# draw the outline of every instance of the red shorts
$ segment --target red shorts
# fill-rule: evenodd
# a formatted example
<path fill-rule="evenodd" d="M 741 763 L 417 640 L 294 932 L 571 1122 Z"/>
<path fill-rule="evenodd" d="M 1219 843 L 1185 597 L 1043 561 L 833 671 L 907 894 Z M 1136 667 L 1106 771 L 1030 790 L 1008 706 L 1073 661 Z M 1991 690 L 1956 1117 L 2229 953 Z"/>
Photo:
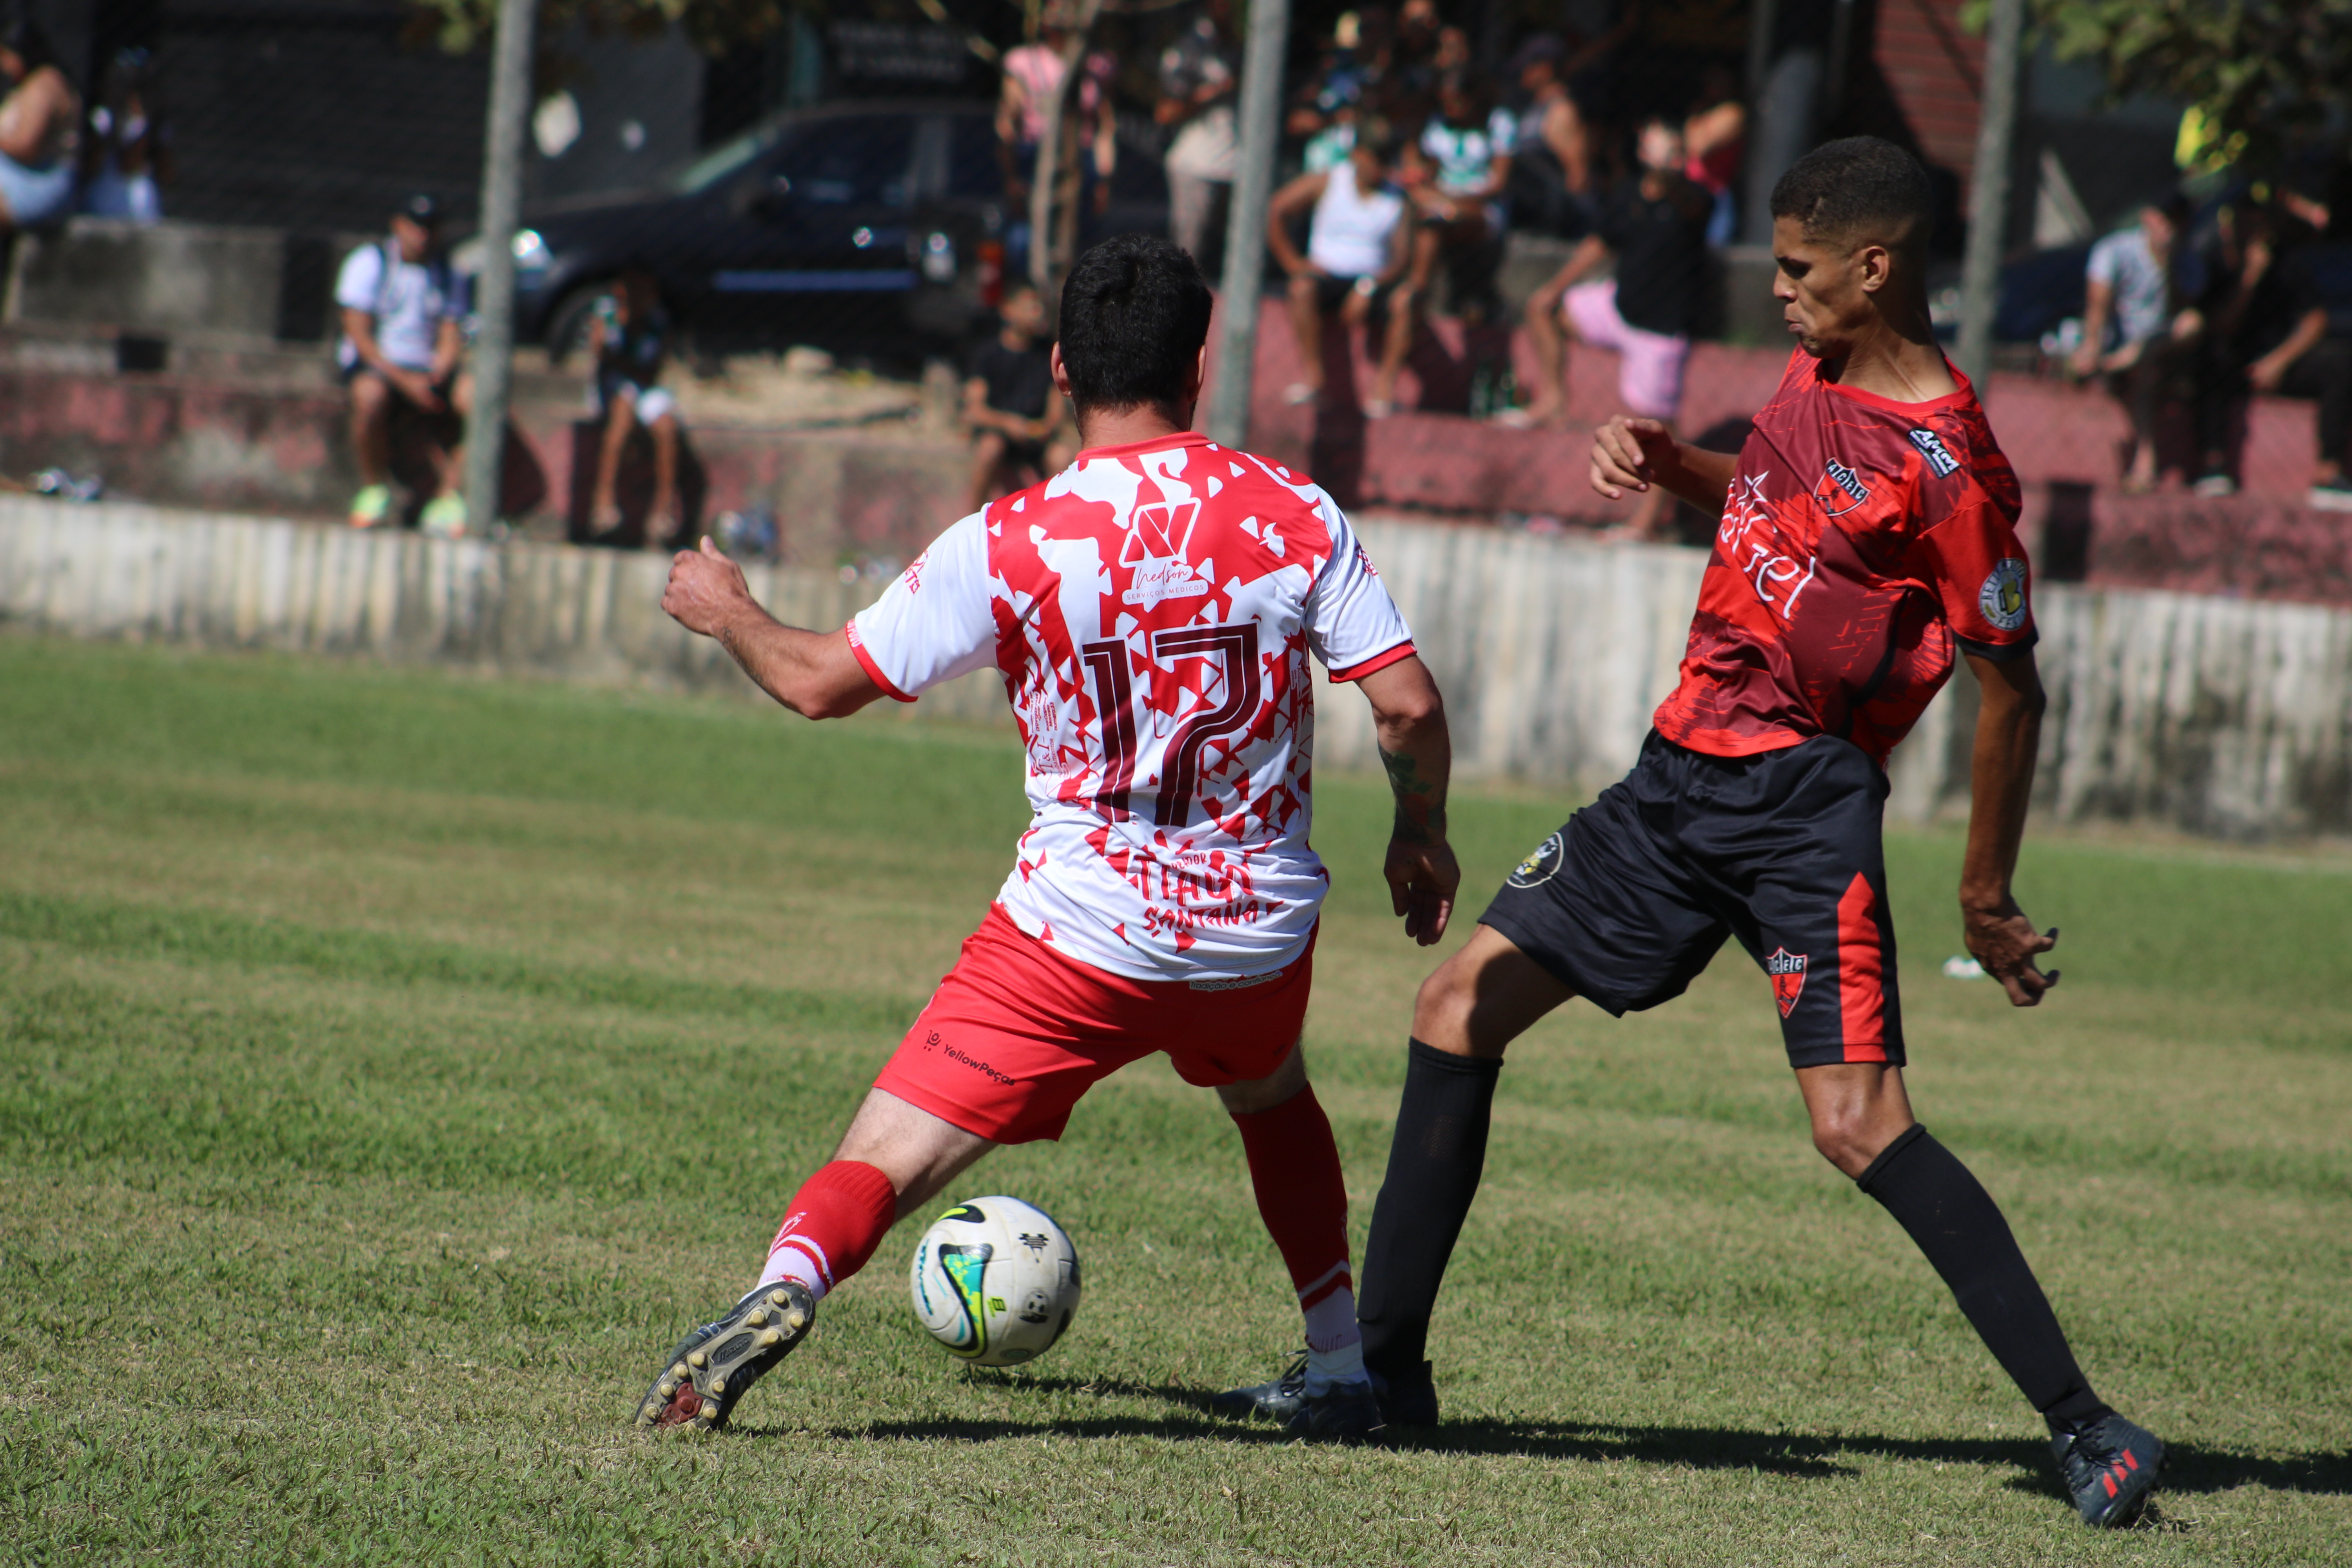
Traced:
<path fill-rule="evenodd" d="M 999 905 L 993 907 L 882 1072 L 875 1086 L 971 1132 L 1004 1144 L 1059 1138 L 1076 1104 L 1094 1083 L 1132 1061 L 1164 1050 L 1184 1081 L 1205 1088 L 1269 1077 L 1299 1040 L 1311 984 L 1314 937 L 1299 958 L 1285 970 L 1244 981 L 1143 982 L 1115 975 L 1066 957 L 1020 931 Z"/>

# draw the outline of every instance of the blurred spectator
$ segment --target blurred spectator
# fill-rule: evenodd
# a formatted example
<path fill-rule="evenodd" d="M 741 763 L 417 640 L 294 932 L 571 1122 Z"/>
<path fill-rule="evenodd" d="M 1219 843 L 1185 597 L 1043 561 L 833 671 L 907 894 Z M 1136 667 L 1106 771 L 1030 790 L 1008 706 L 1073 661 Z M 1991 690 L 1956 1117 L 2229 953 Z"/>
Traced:
<path fill-rule="evenodd" d="M 1683 173 L 1709 193 L 1714 204 L 1706 235 L 1708 246 L 1718 248 L 1729 245 L 1737 234 L 1737 208 L 1733 193 L 1744 162 L 1747 113 L 1738 93 L 1738 79 L 1729 66 L 1718 61 L 1706 67 L 1702 75 L 1700 93 L 1683 127 L 1687 160 Z"/>
<path fill-rule="evenodd" d="M 465 531 L 466 509 L 458 491 L 462 463 L 462 425 L 450 431 L 450 415 L 461 419 L 470 411 L 471 381 L 462 371 L 465 304 L 457 278 L 440 247 L 442 213 L 432 195 L 413 195 L 393 216 L 388 238 L 353 250 L 341 265 L 335 289 L 343 331 L 336 357 L 351 395 L 351 434 L 362 485 L 351 504 L 349 520 L 353 528 L 373 527 L 389 517 L 393 422 L 402 406 L 430 417 L 439 428 L 434 447 L 435 493 L 423 509 L 420 522 L 427 531 L 454 537 Z"/>
<path fill-rule="evenodd" d="M 1160 124 L 1176 129 L 1164 162 L 1170 192 L 1170 233 L 1207 270 L 1213 262 L 1209 244 L 1221 236 L 1238 153 L 1234 99 L 1239 68 L 1227 36 L 1228 0 L 1206 0 L 1202 13 L 1161 55 L 1159 76 L 1161 95 L 1154 115 Z"/>
<path fill-rule="evenodd" d="M 2152 489 L 2158 476 L 2157 424 L 2166 382 L 2186 358 L 2192 324 L 2175 316 L 2180 300 L 2173 279 L 2179 237 L 2189 214 L 2187 199 L 2177 194 L 2142 209 L 2135 226 L 2107 236 L 2092 247 L 2085 266 L 2086 299 L 2083 340 L 2073 356 L 2072 368 L 2077 376 L 2105 375 L 2110 392 L 2126 406 L 2133 433 L 2123 487 L 2129 492 Z"/>
<path fill-rule="evenodd" d="M 89 115 L 89 137 L 83 148 L 81 210 L 93 216 L 152 224 L 162 221 L 160 184 L 171 176 L 169 138 L 162 119 L 156 75 L 152 55 L 144 48 L 125 48 L 110 63 L 99 102 Z"/>
<path fill-rule="evenodd" d="M 0 12 L 0 79 L 5 79 L 5 95 L 0 98 L 0 236 L 11 229 L 52 222 L 69 213 L 76 184 L 75 152 L 81 112 L 80 100 L 60 68 L 46 32 L 27 13 L 22 0 L 10 0 Z"/>
<path fill-rule="evenodd" d="M 655 489 L 643 531 L 644 547 L 656 550 L 674 540 L 679 527 L 677 476 L 681 426 L 674 395 L 658 384 L 672 324 L 660 300 L 656 278 L 643 262 L 625 263 L 613 290 L 596 300 L 589 324 L 588 346 L 593 367 L 593 392 L 603 431 L 592 510 L 592 527 L 599 534 L 615 532 L 625 524 L 614 497 L 620 463 L 630 438 L 642 427 L 650 436 L 655 458 Z"/>
<path fill-rule="evenodd" d="M 1433 109 L 1436 69 L 1434 62 L 1443 25 L 1434 0 L 1403 0 L 1395 21 L 1383 108 L 1401 124 L 1412 124 Z"/>
<path fill-rule="evenodd" d="M 1385 331 L 1368 412 L 1377 418 L 1392 410 L 1397 382 L 1415 329 L 1416 296 L 1406 280 L 1412 259 L 1411 204 L 1390 183 L 1401 143 L 1390 129 L 1376 120 L 1362 122 L 1349 155 L 1328 171 L 1304 174 L 1279 191 L 1268 209 L 1267 243 L 1289 277 L 1290 314 L 1303 364 L 1302 380 L 1286 391 L 1286 400 L 1295 405 L 1320 398 L 1324 375 L 1323 336 L 1326 319 L 1335 319 L 1342 333 L 1358 325 Z M 1308 247 L 1302 256 L 1290 235 L 1290 224 L 1308 214 Z"/>
<path fill-rule="evenodd" d="M 1008 262 L 1015 271 L 1025 271 L 1030 189 L 1051 105 L 1061 89 L 1066 70 L 1063 57 L 1074 24 L 1067 0 L 1056 0 L 1041 14 L 1040 38 L 1011 48 L 1003 57 L 1002 89 L 996 121 L 1008 203 L 1014 213 L 1008 236 Z M 1074 124 L 1064 127 L 1064 137 L 1075 136 L 1083 153 L 1079 161 L 1082 197 L 1099 203 L 1108 196 L 1108 179 L 1116 165 L 1114 119 L 1105 111 L 1108 84 L 1114 70 L 1113 61 L 1099 50 L 1083 57 Z"/>
<path fill-rule="evenodd" d="M 1482 84 L 1465 70 L 1441 76 L 1436 86 L 1437 112 L 1426 124 L 1408 161 L 1408 179 L 1423 224 L 1414 237 L 1413 292 L 1425 300 L 1437 261 L 1446 259 L 1454 287 L 1454 309 L 1465 315 L 1484 314 L 1475 298 L 1486 287 L 1486 264 L 1505 231 L 1507 217 L 1501 198 L 1509 180 L 1513 128 L 1509 113 L 1493 105 Z"/>
<path fill-rule="evenodd" d="M 1052 375 L 1044 303 L 1034 286 L 1022 285 L 1009 289 L 1001 307 L 1002 328 L 996 337 L 982 344 L 972 355 L 964 391 L 964 417 L 974 437 L 969 507 L 975 511 L 991 500 L 1060 470 L 1075 454 L 1066 439 L 1055 439 L 1064 424 Z"/>
<path fill-rule="evenodd" d="M 1354 11 L 1339 16 L 1330 44 L 1318 60 L 1315 72 L 1302 86 L 1286 120 L 1286 134 L 1303 140 L 1302 164 L 1307 174 L 1322 174 L 1346 159 L 1354 142 L 1357 118 L 1368 89 L 1374 82 L 1377 71 L 1366 48 L 1366 16 Z M 1375 11 L 1382 26 L 1386 14 Z"/>
<path fill-rule="evenodd" d="M 1592 217 L 1590 131 L 1559 74 L 1567 54 L 1564 41 L 1551 34 L 1537 34 L 1524 40 L 1506 68 L 1525 98 L 1515 122 L 1511 150 L 1511 215 L 1515 226 L 1574 239 L 1589 230 Z"/>
<path fill-rule="evenodd" d="M 1528 299 L 1524 319 L 1541 371 L 1531 405 L 1506 421 L 1520 426 L 1556 423 L 1565 413 L 1564 378 L 1569 338 L 1620 353 L 1620 401 L 1627 413 L 1672 424 L 1678 416 L 1684 373 L 1706 275 L 1706 229 L 1713 205 L 1705 190 L 1682 173 L 1688 154 L 1679 129 L 1654 117 L 1638 132 L 1637 159 L 1642 172 L 1614 189 L 1596 232 L 1583 240 L 1562 268 Z M 1642 538 L 1654 534 L 1665 498 L 1661 488 L 1645 491 L 1630 527 Z M 1613 258 L 1614 278 L 1584 282 L 1585 276 Z"/>
<path fill-rule="evenodd" d="M 2308 497 L 2311 506 L 2352 511 L 2352 483 L 2346 480 L 2344 466 L 2347 441 L 2352 441 L 2352 341 L 2329 335 L 2328 311 L 2313 276 L 2310 253 L 2288 244 L 2298 216 L 2257 208 L 2241 216 L 2233 239 L 2235 272 L 2224 278 L 2203 312 L 2196 405 L 2203 465 L 2194 489 L 2201 495 L 2229 495 L 2237 488 L 2229 465 L 2228 443 L 2233 419 L 2251 394 L 2273 394 L 2317 400 L 2317 457 Z"/>

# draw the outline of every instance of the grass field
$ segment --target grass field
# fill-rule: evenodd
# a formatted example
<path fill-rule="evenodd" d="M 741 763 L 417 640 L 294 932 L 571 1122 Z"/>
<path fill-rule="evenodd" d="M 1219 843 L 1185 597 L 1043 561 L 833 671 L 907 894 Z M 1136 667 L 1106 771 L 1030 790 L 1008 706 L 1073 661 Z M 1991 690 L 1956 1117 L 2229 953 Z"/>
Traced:
<path fill-rule="evenodd" d="M 2030 843 L 2020 890 L 2038 921 L 2063 926 L 2065 984 L 2035 1014 L 1937 972 L 1957 945 L 1955 835 L 1898 836 L 1890 847 L 1920 1114 L 2000 1196 L 2102 1392 L 2174 1444 L 2175 1477 L 2153 1527 L 2094 1537 L 2057 1493 L 2040 1428 L 1895 1224 L 1811 1152 L 1763 978 L 1729 954 L 1681 1002 L 1619 1023 L 1578 1004 L 1521 1042 L 1503 1079 L 1487 1184 L 1456 1259 L 1434 1347 L 1448 1424 L 1406 1452 L 1309 1449 L 1203 1414 L 1206 1393 L 1268 1372 L 1297 1333 L 1278 1262 L 1255 1218 L 1238 1142 L 1210 1098 L 1151 1062 L 1090 1097 L 1063 1142 L 999 1154 L 969 1184 L 1040 1202 L 1077 1238 L 1089 1293 L 1064 1344 L 1018 1374 L 962 1371 L 918 1335 L 904 1300 L 905 1226 L 717 1441 L 647 1439 L 626 1424 L 656 1355 L 747 1282 L 789 1191 L 814 1163 L 1001 879 L 1020 816 L 1016 750 L 1003 739 L 869 718 L 818 728 L 755 708 L 382 670 L 0 638 L 0 1559 L 26 1562 L 1744 1563 L 2306 1563 L 2352 1562 L 2352 860 L 2042 836 Z M 1358 1246 L 1384 1161 L 1412 992 L 1431 962 L 1391 928 L 1376 878 L 1385 797 L 1363 780 L 1322 787 L 1318 840 L 1336 871 L 1307 1039 L 1348 1167 Z M 1455 806 L 1470 911 L 1568 804 L 1526 793 L 1471 795 Z"/>

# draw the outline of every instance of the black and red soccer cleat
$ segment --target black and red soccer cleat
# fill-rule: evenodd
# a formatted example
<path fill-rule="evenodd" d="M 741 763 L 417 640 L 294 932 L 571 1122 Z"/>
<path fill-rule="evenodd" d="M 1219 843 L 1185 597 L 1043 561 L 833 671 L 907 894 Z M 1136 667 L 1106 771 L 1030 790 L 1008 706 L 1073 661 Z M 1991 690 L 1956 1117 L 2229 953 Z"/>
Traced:
<path fill-rule="evenodd" d="M 2069 1491 L 2084 1521 L 2093 1527 L 2121 1528 L 2137 1520 L 2165 1466 L 2165 1446 L 2152 1434 L 2112 1411 L 2093 1420 L 2061 1430 L 2053 1437 L 2053 1449 Z"/>
<path fill-rule="evenodd" d="M 788 1280 L 754 1289 L 720 1318 L 690 1332 L 670 1354 L 636 1411 L 636 1426 L 659 1429 L 686 1427 L 699 1433 L 721 1430 L 737 1403 L 758 1379 L 785 1358 L 806 1334 L 814 1321 L 815 1304 L 803 1286 Z"/>
<path fill-rule="evenodd" d="M 1264 1417 L 1286 1426 L 1305 1408 L 1307 1353 L 1299 1351 L 1285 1371 L 1270 1382 L 1224 1391 L 1210 1397 L 1211 1413 L 1232 1419 Z"/>
<path fill-rule="evenodd" d="M 1299 1409 L 1284 1424 L 1290 1434 L 1308 1441 L 1347 1444 L 1385 1444 L 1391 1435 L 1370 1382 L 1335 1384 L 1323 1393 L 1304 1394 Z"/>

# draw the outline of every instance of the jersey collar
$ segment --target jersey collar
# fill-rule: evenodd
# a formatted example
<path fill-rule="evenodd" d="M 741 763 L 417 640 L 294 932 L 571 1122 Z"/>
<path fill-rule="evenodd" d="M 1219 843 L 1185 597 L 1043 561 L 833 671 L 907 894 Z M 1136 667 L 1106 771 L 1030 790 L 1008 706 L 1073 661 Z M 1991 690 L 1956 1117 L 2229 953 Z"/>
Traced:
<path fill-rule="evenodd" d="M 1204 447 L 1213 445 L 1202 432 L 1186 430 L 1125 445 L 1087 448 L 1078 453 L 1076 460 L 1082 463 L 1096 460 L 1115 461 L 1181 447 Z"/>
<path fill-rule="evenodd" d="M 1868 391 L 1829 381 L 1821 374 L 1820 362 L 1814 362 L 1813 375 L 1818 384 L 1831 391 L 1870 406 L 1906 416 L 1916 417 L 1940 410 L 1963 406 L 1975 400 L 1974 387 L 1969 377 L 1947 358 L 1946 364 L 1957 385 L 1955 393 L 1923 402 L 1910 403 L 1899 402 Z"/>

